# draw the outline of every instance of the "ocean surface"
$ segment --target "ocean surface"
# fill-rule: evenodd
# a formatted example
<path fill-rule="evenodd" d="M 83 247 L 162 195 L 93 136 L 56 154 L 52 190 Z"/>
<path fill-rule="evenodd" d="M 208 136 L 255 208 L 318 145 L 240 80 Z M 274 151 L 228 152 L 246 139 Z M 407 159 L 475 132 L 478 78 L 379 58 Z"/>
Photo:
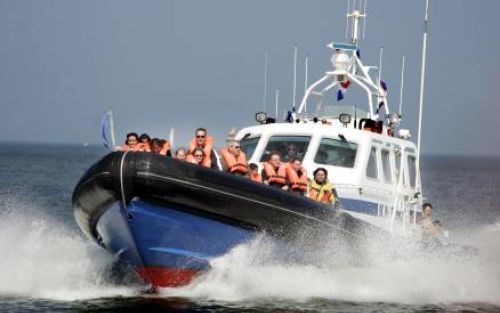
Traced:
<path fill-rule="evenodd" d="M 274 262 L 268 255 L 266 261 L 258 260 L 264 256 L 257 241 L 236 248 L 227 255 L 214 261 L 210 272 L 187 287 L 165 290 L 158 294 L 147 293 L 144 287 L 135 283 L 124 284 L 112 275 L 113 258 L 83 235 L 73 219 L 71 197 L 73 188 L 84 171 L 106 152 L 103 148 L 93 146 L 2 144 L 0 148 L 0 312 L 314 312 L 500 312 L 500 205 L 497 199 L 500 195 L 500 158 L 427 156 L 422 159 L 422 173 L 424 194 L 435 207 L 434 218 L 439 219 L 450 234 L 450 240 L 476 247 L 480 252 L 477 258 L 437 258 L 415 255 L 405 258 L 394 258 L 371 251 L 373 262 L 367 265 L 332 266 L 328 259 L 328 253 L 324 254 L 324 266 Z"/>

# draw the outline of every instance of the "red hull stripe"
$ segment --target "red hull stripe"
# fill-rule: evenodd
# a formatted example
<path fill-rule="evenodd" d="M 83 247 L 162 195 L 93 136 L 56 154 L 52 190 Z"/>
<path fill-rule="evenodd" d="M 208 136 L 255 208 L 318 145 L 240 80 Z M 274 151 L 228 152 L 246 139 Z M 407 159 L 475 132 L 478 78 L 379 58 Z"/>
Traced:
<path fill-rule="evenodd" d="M 176 287 L 186 285 L 190 283 L 194 276 L 198 274 L 198 271 L 194 270 L 184 269 L 167 268 L 159 267 L 145 267 L 141 268 L 136 268 L 137 273 L 143 278 L 146 282 L 151 283 L 154 288 L 159 287 Z"/>

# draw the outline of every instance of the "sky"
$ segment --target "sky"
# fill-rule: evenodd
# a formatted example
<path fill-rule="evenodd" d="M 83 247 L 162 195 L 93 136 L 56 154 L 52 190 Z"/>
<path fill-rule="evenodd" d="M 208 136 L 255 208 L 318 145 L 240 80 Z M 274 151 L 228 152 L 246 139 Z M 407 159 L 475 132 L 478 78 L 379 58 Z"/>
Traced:
<path fill-rule="evenodd" d="M 304 86 L 304 56 L 309 55 L 309 81 L 319 79 L 324 71 L 330 70 L 330 52 L 325 45 L 333 41 L 344 41 L 347 0 L 296 0 L 252 1 L 222 0 L 203 1 L 55 0 L 0 0 L 0 141 L 67 143 L 100 142 L 99 123 L 106 111 L 113 110 L 117 135 L 120 142 L 128 131 L 147 132 L 153 136 L 167 138 L 171 126 L 176 130 L 175 145 L 185 145 L 197 127 L 204 126 L 221 144 L 230 129 L 254 125 L 254 113 L 263 109 L 264 54 L 269 53 L 268 111 L 274 112 L 274 88 L 280 88 L 283 109 L 290 107 L 292 100 L 293 45 L 299 45 L 298 86 Z M 422 145 L 423 154 L 500 155 L 500 145 L 498 121 L 500 117 L 500 80 L 496 75 L 500 70 L 500 30 L 496 21 L 500 6 L 499 0 L 430 0 L 428 50 Z M 360 46 L 364 64 L 378 65 L 379 47 L 384 46 L 383 77 L 389 87 L 389 97 L 394 109 L 398 101 L 401 57 L 406 56 L 405 86 L 402 127 L 410 129 L 416 141 L 416 135 L 424 5 L 424 0 L 368 0 L 366 37 Z M 303 93 L 299 87 L 297 102 Z"/>

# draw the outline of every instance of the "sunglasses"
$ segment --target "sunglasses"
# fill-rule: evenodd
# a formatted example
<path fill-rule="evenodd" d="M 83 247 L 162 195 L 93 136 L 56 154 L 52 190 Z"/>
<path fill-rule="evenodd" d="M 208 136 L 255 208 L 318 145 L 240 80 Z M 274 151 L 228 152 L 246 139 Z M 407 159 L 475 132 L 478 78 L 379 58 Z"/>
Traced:
<path fill-rule="evenodd" d="M 240 149 L 242 147 L 238 146 L 234 146 L 235 149 Z"/>
<path fill-rule="evenodd" d="M 205 138 L 205 135 L 197 135 L 196 138 Z"/>

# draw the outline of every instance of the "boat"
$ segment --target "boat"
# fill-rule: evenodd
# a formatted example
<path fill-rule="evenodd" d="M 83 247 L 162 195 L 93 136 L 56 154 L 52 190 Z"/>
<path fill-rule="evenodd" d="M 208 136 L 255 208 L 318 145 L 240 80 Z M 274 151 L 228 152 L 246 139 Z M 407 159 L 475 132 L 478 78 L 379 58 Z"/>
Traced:
<path fill-rule="evenodd" d="M 284 122 L 268 116 L 267 112 L 257 112 L 256 117 L 257 124 L 239 130 L 235 136 L 250 161 L 261 167 L 272 151 L 278 151 L 286 162 L 292 157 L 299 157 L 310 175 L 318 167 L 326 168 L 339 196 L 339 205 L 326 205 L 296 194 L 254 182 L 247 178 L 149 153 L 113 151 L 91 166 L 78 183 L 73 194 L 74 213 L 79 227 L 102 247 L 115 255 L 117 259 L 133 268 L 153 288 L 183 286 L 210 268 L 210 261 L 227 253 L 236 246 L 249 241 L 263 233 L 270 236 L 285 247 L 293 242 L 303 227 L 317 231 L 325 230 L 347 240 L 353 240 L 368 227 L 389 231 L 399 228 L 415 229 L 422 202 L 418 145 L 410 140 L 410 131 L 399 128 L 402 114 L 390 111 L 386 85 L 381 78 L 381 66 L 365 66 L 361 60 L 359 43 L 360 21 L 367 14 L 354 7 L 347 14 L 350 21 L 351 39 L 349 43 L 333 43 L 328 46 L 332 50 L 331 68 L 318 80 L 309 85 L 298 108 L 293 108 Z M 356 86 L 366 94 L 365 106 L 348 104 L 347 95 Z M 112 114 L 108 113 L 102 125 L 112 124 Z M 317 105 L 312 112 L 307 110 L 316 100 Z M 327 96 L 333 92 L 333 100 Z"/>

